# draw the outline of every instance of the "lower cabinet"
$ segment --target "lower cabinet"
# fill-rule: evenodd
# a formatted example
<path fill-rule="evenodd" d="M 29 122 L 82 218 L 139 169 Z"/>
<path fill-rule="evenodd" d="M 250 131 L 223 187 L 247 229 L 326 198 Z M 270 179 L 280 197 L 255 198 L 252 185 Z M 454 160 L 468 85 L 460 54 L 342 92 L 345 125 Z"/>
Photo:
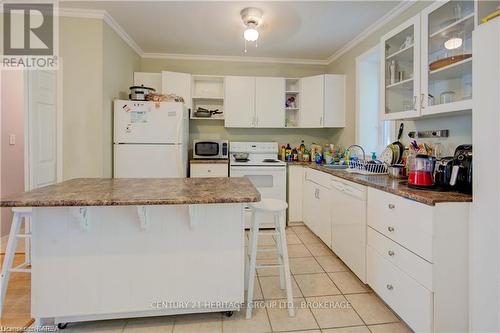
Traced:
<path fill-rule="evenodd" d="M 288 187 L 288 222 L 303 222 L 303 195 L 304 181 L 305 167 L 298 165 L 288 165 L 288 182 L 287 180 Z"/>
<path fill-rule="evenodd" d="M 330 190 L 329 186 L 330 182 L 330 175 L 312 169 L 308 169 L 305 171 L 304 192 L 303 219 L 306 226 L 322 240 L 327 246 L 332 247 L 330 209 Z"/>
<path fill-rule="evenodd" d="M 190 163 L 190 178 L 203 178 L 224 177 L 228 177 L 228 164 L 220 163 Z"/>

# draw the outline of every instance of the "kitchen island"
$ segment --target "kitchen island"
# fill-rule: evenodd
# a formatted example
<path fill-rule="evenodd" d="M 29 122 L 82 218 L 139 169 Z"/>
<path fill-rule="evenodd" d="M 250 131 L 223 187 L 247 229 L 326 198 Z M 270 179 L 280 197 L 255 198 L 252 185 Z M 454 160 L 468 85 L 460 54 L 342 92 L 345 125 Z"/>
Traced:
<path fill-rule="evenodd" d="M 74 179 L 14 196 L 1 199 L 0 207 L 32 207 L 32 316 L 40 323 L 53 320 L 57 323 L 117 318 L 153 316 L 173 314 L 238 310 L 244 299 L 244 207 L 247 203 L 260 201 L 260 194 L 247 178 L 174 179 Z"/>

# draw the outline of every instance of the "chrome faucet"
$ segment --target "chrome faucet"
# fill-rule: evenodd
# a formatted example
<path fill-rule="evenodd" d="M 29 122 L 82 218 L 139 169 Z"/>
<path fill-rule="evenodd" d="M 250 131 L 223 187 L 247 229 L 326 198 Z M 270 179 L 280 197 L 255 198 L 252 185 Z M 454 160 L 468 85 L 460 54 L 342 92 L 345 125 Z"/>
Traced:
<path fill-rule="evenodd" d="M 366 161 L 366 155 L 364 150 L 362 146 L 355 144 L 351 145 L 345 150 L 350 151 L 352 147 L 356 147 L 360 149 L 362 151 L 363 155 L 363 161 Z"/>

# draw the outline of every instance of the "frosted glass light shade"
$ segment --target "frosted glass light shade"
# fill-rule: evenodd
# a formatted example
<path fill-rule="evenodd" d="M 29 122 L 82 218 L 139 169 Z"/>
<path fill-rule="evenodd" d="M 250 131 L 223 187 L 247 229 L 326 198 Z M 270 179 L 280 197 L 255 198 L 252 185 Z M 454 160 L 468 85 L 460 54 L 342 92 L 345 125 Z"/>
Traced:
<path fill-rule="evenodd" d="M 256 29 L 250 28 L 249 28 L 244 31 L 244 36 L 245 40 L 250 41 L 256 41 L 259 37 L 259 33 Z"/>
<path fill-rule="evenodd" d="M 444 45 L 446 49 L 451 50 L 456 49 L 462 46 L 463 42 L 462 38 L 454 37 L 455 38 L 451 38 L 445 41 Z"/>

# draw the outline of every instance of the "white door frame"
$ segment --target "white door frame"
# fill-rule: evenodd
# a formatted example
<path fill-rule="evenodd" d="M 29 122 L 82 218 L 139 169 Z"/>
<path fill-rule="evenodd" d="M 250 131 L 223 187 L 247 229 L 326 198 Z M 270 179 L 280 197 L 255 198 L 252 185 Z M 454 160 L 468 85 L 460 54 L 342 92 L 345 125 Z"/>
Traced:
<path fill-rule="evenodd" d="M 32 163 L 31 144 L 31 130 L 32 132 L 30 117 L 31 109 L 30 111 L 31 88 L 32 70 L 25 70 L 23 74 L 24 78 L 24 144 L 24 183 L 25 191 L 33 190 L 33 176 L 31 168 Z M 57 151 L 56 155 L 57 173 L 56 178 L 57 182 L 61 182 L 63 179 L 63 171 L 62 167 L 63 155 L 63 113 L 62 109 L 63 105 L 63 63 L 62 58 L 59 58 L 59 68 L 56 75 L 56 103 L 57 107 L 56 114 L 56 147 Z"/>

